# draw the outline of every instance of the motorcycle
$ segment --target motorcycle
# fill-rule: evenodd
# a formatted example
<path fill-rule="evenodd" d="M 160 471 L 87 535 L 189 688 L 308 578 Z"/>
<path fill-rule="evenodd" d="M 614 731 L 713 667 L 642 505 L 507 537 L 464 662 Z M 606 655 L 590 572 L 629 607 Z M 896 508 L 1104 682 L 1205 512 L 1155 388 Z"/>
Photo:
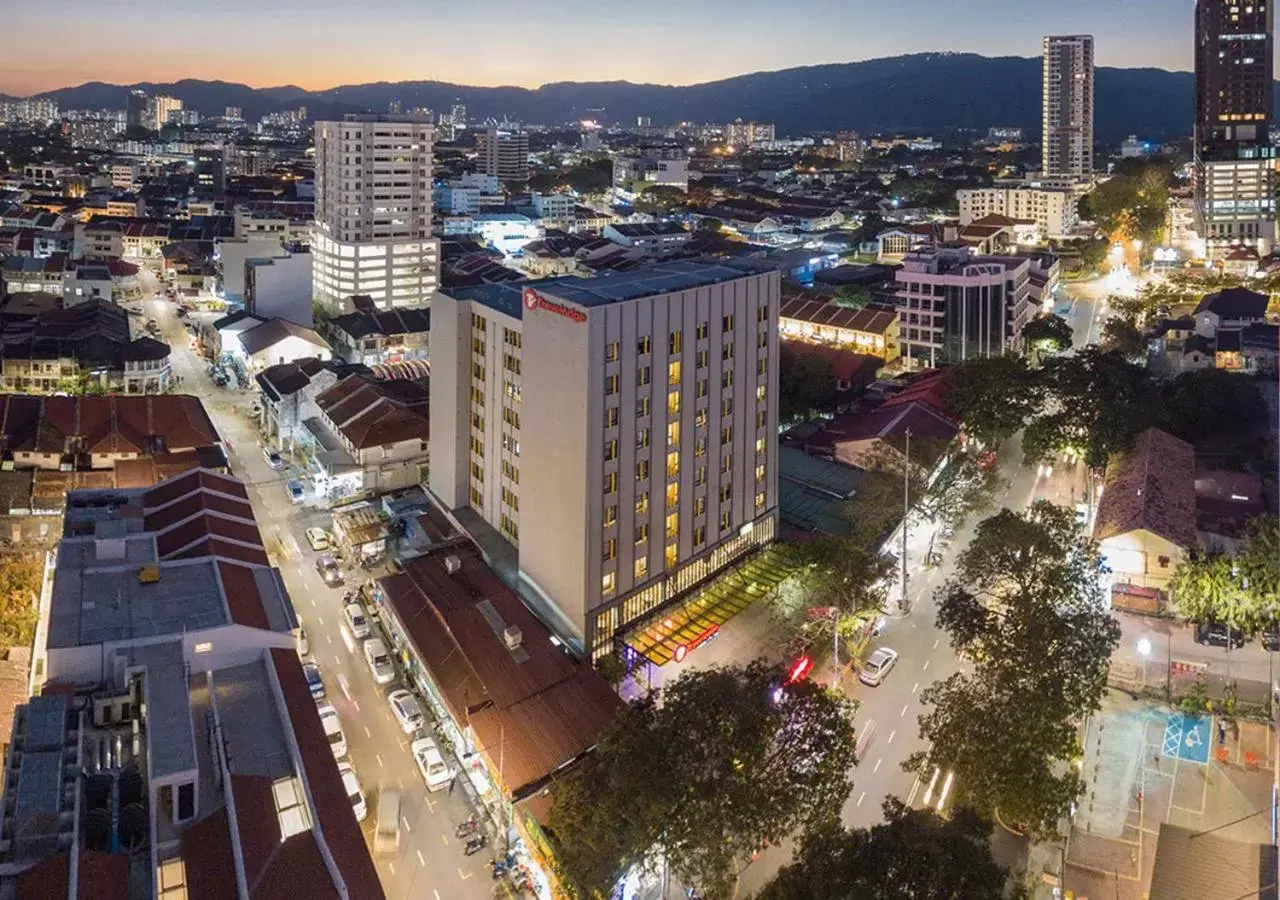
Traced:
<path fill-rule="evenodd" d="M 479 822 L 477 817 L 473 815 L 462 823 L 458 825 L 455 833 L 458 838 L 464 838 L 475 833 L 479 828 Z"/>
<path fill-rule="evenodd" d="M 467 840 L 464 849 L 464 854 L 468 856 L 473 855 L 483 849 L 487 844 L 487 838 L 483 833 L 479 833 Z"/>

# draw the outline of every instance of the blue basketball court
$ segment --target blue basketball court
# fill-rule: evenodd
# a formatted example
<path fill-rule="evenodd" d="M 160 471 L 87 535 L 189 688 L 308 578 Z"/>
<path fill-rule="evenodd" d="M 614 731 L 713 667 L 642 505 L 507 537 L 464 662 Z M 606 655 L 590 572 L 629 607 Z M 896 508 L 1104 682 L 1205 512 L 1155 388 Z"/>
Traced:
<path fill-rule="evenodd" d="M 1176 758 L 1204 765 L 1208 763 L 1212 742 L 1212 719 L 1208 716 L 1188 716 L 1178 713 L 1170 713 L 1167 718 L 1161 753 L 1167 758 Z"/>

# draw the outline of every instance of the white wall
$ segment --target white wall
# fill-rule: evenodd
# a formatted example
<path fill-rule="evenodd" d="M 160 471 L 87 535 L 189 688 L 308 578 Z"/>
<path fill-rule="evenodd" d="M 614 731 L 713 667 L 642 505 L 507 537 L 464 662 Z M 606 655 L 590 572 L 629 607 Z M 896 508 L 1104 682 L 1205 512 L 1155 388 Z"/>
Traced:
<path fill-rule="evenodd" d="M 312 276 L 312 258 L 310 252 L 286 253 L 264 264 L 256 265 L 253 270 L 253 313 L 266 318 L 282 318 L 309 327 L 313 327 Z"/>

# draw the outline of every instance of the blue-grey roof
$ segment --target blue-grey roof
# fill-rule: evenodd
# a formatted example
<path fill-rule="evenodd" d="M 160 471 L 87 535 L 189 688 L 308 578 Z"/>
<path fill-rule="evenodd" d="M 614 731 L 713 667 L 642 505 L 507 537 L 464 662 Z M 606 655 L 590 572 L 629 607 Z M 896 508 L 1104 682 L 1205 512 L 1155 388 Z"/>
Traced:
<path fill-rule="evenodd" d="M 528 284 L 540 293 L 587 308 L 596 307 L 721 283 L 778 269 L 776 265 L 754 260 L 669 260 L 586 278 L 575 276 L 542 280 Z M 479 302 L 509 316 L 522 318 L 522 288 L 527 285 L 487 284 L 457 289 L 450 292 L 455 299 Z"/>

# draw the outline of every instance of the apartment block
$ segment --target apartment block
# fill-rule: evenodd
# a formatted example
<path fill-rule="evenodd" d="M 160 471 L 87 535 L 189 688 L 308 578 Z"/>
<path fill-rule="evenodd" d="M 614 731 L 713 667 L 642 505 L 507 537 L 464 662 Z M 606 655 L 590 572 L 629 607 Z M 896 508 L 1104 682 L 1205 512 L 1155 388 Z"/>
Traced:
<path fill-rule="evenodd" d="M 1093 171 L 1094 99 L 1094 38 L 1089 35 L 1046 36 L 1043 41 L 1042 124 L 1042 169 L 1045 175 L 1087 178 Z"/>
<path fill-rule="evenodd" d="M 764 264 L 742 261 L 666 261 L 596 278 L 553 278 L 531 286 L 490 284 L 459 289 L 438 298 L 432 312 L 431 490 L 446 506 L 491 525 L 517 550 L 521 588 L 566 640 L 595 656 L 611 651 L 626 629 L 774 538 L 777 512 L 777 376 L 780 273 Z"/>
<path fill-rule="evenodd" d="M 336 314 L 352 311 L 348 298 L 357 294 L 370 296 L 379 308 L 426 305 L 439 283 L 439 244 L 431 237 L 432 205 L 432 126 L 424 117 L 352 114 L 341 120 L 315 123 L 316 158 L 315 224 L 311 244 L 313 259 L 313 291 L 316 301 Z"/>
<path fill-rule="evenodd" d="M 480 170 L 485 174 L 496 178 L 501 182 L 525 182 L 530 178 L 529 151 L 529 138 L 527 133 L 502 131 L 495 127 L 476 134 L 477 159 Z"/>
<path fill-rule="evenodd" d="M 963 189 L 956 192 L 959 205 L 960 226 L 964 227 L 990 215 L 1034 221 L 1040 240 L 1068 235 L 1078 222 L 1078 195 L 1070 189 L 1032 186 L 995 186 L 982 188 Z"/>

